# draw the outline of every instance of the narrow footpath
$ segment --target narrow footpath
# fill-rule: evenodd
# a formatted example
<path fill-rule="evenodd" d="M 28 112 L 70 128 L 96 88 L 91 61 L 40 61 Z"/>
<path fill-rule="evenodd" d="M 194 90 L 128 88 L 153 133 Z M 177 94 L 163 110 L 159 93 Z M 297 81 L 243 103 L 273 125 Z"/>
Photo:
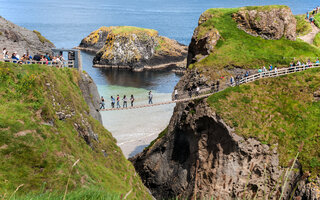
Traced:
<path fill-rule="evenodd" d="M 317 26 L 316 26 L 313 24 L 311 24 L 312 28 L 312 31 L 306 35 L 300 37 L 298 37 L 302 40 L 310 44 L 313 44 L 314 39 L 318 32 L 319 34 L 320 30 Z M 307 19 L 308 23 L 310 22 Z"/>

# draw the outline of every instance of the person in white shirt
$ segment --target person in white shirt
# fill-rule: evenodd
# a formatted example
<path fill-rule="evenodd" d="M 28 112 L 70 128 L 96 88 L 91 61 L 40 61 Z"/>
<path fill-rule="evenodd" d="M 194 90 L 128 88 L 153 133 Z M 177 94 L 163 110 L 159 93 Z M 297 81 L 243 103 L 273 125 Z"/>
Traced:
<path fill-rule="evenodd" d="M 5 57 L 7 53 L 7 52 L 6 48 L 3 48 L 3 58 L 5 58 Z"/>
<path fill-rule="evenodd" d="M 178 90 L 176 88 L 174 92 L 175 96 L 174 94 L 175 98 L 176 101 L 178 98 Z"/>

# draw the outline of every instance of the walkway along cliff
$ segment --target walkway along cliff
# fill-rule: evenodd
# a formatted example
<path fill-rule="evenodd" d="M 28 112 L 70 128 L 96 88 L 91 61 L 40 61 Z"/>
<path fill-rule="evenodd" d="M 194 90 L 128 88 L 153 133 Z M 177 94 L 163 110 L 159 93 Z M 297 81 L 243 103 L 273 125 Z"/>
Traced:
<path fill-rule="evenodd" d="M 320 69 L 312 69 L 279 77 L 262 79 L 236 87 L 230 87 L 207 98 L 177 104 L 168 127 L 141 153 L 130 159 L 147 187 L 157 199 L 179 198 L 184 199 L 282 199 L 319 199 L 320 192 L 319 121 L 320 103 L 317 96 L 320 90 Z M 233 9 L 210 9 L 202 14 L 189 47 L 188 64 L 189 69 L 177 85 L 178 92 L 188 94 L 189 89 L 213 87 L 218 79 L 225 84 L 233 76 L 271 64 L 276 65 L 280 68 L 292 61 L 288 59 L 294 57 L 305 63 L 309 57 L 320 56 L 319 49 L 301 41 L 295 41 L 295 20 L 289 8 L 285 6 L 265 6 L 263 7 L 248 7 Z M 259 26 L 263 26 L 264 19 L 269 21 L 275 28 L 265 27 L 261 33 Z M 286 18 L 281 17 L 280 13 L 287 13 Z M 243 20 L 239 20 L 237 16 L 244 16 Z M 274 19 L 280 22 L 273 25 Z"/>

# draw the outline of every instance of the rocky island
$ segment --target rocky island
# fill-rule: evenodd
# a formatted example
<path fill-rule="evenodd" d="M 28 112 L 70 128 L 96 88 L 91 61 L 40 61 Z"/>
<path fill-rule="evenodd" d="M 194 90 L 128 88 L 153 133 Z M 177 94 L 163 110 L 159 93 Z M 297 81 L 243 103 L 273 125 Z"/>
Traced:
<path fill-rule="evenodd" d="M 320 50 L 314 46 L 296 38 L 296 20 L 288 6 L 263 6 L 226 9 L 209 9 L 200 16 L 199 25 L 195 30 L 188 51 L 188 70 L 176 87 L 181 95 L 198 87 L 202 89 L 211 88 L 218 79 L 225 90 L 200 100 L 177 104 L 168 127 L 141 153 L 130 159 L 146 185 L 157 199 L 170 199 L 174 198 L 193 199 L 318 199 L 320 186 L 319 127 L 320 117 L 316 114 L 320 109 L 318 96 L 320 89 L 320 70 L 316 69 L 276 78 L 264 79 L 240 86 L 227 88 L 230 77 L 271 64 L 276 65 L 280 68 L 288 65 L 294 57 L 305 63 L 311 57 L 320 57 Z"/>
<path fill-rule="evenodd" d="M 158 32 L 154 30 L 127 26 L 117 26 L 113 27 L 103 27 L 93 32 L 88 36 L 82 40 L 78 49 L 90 51 L 96 53 L 93 61 L 94 67 L 105 68 L 123 68 L 135 71 L 152 70 L 185 68 L 187 52 L 187 47 L 174 40 L 158 35 Z"/>

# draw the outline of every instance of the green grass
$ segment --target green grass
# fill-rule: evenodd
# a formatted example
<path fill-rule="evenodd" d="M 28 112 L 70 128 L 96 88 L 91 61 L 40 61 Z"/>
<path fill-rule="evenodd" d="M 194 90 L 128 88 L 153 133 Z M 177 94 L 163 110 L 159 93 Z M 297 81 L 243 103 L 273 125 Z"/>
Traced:
<path fill-rule="evenodd" d="M 150 197 L 130 162 L 126 160 L 112 135 L 97 121 L 88 114 L 89 109 L 82 96 L 81 91 L 78 86 L 80 75 L 78 71 L 69 68 L 59 69 L 51 67 L 36 65 L 25 65 L 21 66 L 13 64 L 0 62 L 0 159 L 0 195 L 0 199 L 7 199 L 19 185 L 24 184 L 18 191 L 16 195 L 23 199 L 24 195 L 38 195 L 52 192 L 57 195 L 63 194 L 72 165 L 76 160 L 81 159 L 72 171 L 68 191 L 81 191 L 87 188 L 99 188 L 97 195 L 113 194 L 117 195 L 126 194 L 132 189 L 128 199 L 149 199 Z M 93 150 L 79 134 L 88 134 L 88 127 L 91 127 L 93 132 L 98 135 L 99 142 L 91 139 Z M 74 116 L 63 121 L 59 120 L 54 112 L 65 110 L 66 115 L 74 112 Z M 28 131 L 27 135 L 21 136 L 17 135 L 23 131 Z M 79 125 L 80 133 L 75 128 L 75 123 Z M 47 125 L 49 121 L 53 121 L 53 125 Z M 107 157 L 101 152 L 106 151 Z"/>
<path fill-rule="evenodd" d="M 48 43 L 52 45 L 54 45 L 51 41 L 47 39 L 43 36 L 42 37 L 41 33 L 36 30 L 33 30 L 33 31 L 38 37 L 40 41 L 40 42 L 45 43 L 47 42 Z"/>
<path fill-rule="evenodd" d="M 320 47 L 320 33 L 317 33 L 314 39 L 313 43 L 316 47 Z"/>
<path fill-rule="evenodd" d="M 118 26 L 116 27 L 111 31 L 115 34 L 132 33 L 148 33 L 146 34 L 154 36 L 158 35 L 158 32 L 156 30 L 143 28 L 130 26 Z"/>
<path fill-rule="evenodd" d="M 218 42 L 213 53 L 212 53 L 206 58 L 190 67 L 204 67 L 210 70 L 221 69 L 224 67 L 233 67 L 235 66 L 243 68 L 259 68 L 264 65 L 270 65 L 268 64 L 278 65 L 278 67 L 287 66 L 294 58 L 302 60 L 306 60 L 310 57 L 316 57 L 320 56 L 320 50 L 315 47 L 300 40 L 292 41 L 286 39 L 274 40 L 266 40 L 259 37 L 254 37 L 239 29 L 236 22 L 232 18 L 232 14 L 238 12 L 239 8 L 235 8 L 231 9 L 212 9 L 206 10 L 213 16 L 199 27 L 205 30 L 217 29 L 222 37 Z"/>
<path fill-rule="evenodd" d="M 314 14 L 315 24 L 319 29 L 320 27 L 320 13 L 319 13 L 315 15 Z M 311 13 L 310 11 L 310 17 L 311 15 L 312 11 Z"/>
<path fill-rule="evenodd" d="M 75 190 L 67 194 L 66 197 L 67 200 L 117 200 L 121 199 L 121 196 L 126 196 L 112 193 L 106 191 L 102 188 L 92 187 L 89 188 L 84 188 Z M 29 194 L 21 196 L 15 195 L 12 196 L 11 200 L 62 200 L 64 196 L 65 195 L 52 192 L 46 192 L 48 193 L 38 194 Z"/>
<path fill-rule="evenodd" d="M 320 102 L 314 102 L 313 93 L 320 89 L 320 69 L 309 69 L 307 71 L 280 77 L 259 80 L 249 84 L 227 89 L 209 97 L 208 102 L 213 109 L 221 116 L 228 125 L 235 128 L 236 133 L 247 138 L 255 138 L 265 144 L 269 144 L 272 148 L 278 143 L 278 152 L 280 156 L 280 162 L 282 166 L 287 166 L 289 162 L 296 154 L 301 143 L 304 142 L 304 146 L 299 159 L 304 171 L 310 171 L 313 177 L 320 173 L 320 150 L 319 146 L 320 140 Z"/>
<path fill-rule="evenodd" d="M 305 15 L 296 15 L 295 17 L 297 21 L 297 25 L 296 29 L 297 27 L 296 33 L 297 31 L 297 36 L 302 36 L 306 35 L 312 31 L 312 27 L 310 23 L 305 20 Z"/>
<path fill-rule="evenodd" d="M 242 8 L 242 9 L 249 10 L 265 11 L 268 11 L 274 9 L 280 9 L 285 8 L 285 9 L 289 8 L 288 6 L 284 5 L 268 5 L 264 6 L 247 6 Z"/>
<path fill-rule="evenodd" d="M 154 144 L 156 142 L 163 137 L 168 133 L 168 127 L 166 128 L 159 134 L 157 138 L 152 141 L 149 145 L 150 146 L 148 146 L 144 149 L 150 149 Z"/>

